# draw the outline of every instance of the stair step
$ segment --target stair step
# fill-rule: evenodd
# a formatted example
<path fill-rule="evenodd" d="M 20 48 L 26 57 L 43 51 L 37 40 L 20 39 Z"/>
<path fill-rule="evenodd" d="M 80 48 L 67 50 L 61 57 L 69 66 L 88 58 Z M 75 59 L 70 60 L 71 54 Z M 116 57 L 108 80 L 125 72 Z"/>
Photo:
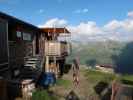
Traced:
<path fill-rule="evenodd" d="M 36 68 L 36 64 L 26 64 L 23 66 L 28 67 Z"/>
<path fill-rule="evenodd" d="M 37 62 L 35 61 L 26 61 L 25 64 L 37 64 Z"/>
<path fill-rule="evenodd" d="M 26 60 L 31 61 L 39 61 L 39 59 L 37 58 L 29 58 Z"/>

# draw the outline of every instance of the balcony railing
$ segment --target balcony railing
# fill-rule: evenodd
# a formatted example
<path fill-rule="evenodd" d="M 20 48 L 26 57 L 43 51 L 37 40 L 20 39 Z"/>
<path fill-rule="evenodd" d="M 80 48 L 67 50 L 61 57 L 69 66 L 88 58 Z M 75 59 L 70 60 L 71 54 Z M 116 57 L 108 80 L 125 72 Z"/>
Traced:
<path fill-rule="evenodd" d="M 71 44 L 67 42 L 51 41 L 46 41 L 45 44 L 45 55 L 48 56 L 59 56 L 57 57 L 68 56 L 71 52 Z"/>

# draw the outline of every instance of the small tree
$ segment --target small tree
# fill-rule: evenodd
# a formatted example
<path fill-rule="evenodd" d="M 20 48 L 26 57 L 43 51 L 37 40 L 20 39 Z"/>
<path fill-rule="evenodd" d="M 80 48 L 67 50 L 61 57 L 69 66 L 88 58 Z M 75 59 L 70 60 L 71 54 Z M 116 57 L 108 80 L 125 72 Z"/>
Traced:
<path fill-rule="evenodd" d="M 115 63 L 117 67 L 116 68 L 116 72 L 124 74 L 133 74 L 133 42 L 129 43 L 125 46 L 126 47 L 122 49 L 121 54 L 117 57 L 113 57 Z"/>

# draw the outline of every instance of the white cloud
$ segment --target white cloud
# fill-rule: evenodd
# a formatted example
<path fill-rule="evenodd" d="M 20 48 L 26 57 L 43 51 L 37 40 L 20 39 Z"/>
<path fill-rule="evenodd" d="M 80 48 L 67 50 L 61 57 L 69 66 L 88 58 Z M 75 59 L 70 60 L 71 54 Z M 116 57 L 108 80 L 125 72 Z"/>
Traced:
<path fill-rule="evenodd" d="M 120 28 L 122 24 L 121 22 L 116 20 L 113 20 L 111 21 L 104 26 L 104 29 L 108 31 L 114 31 Z"/>
<path fill-rule="evenodd" d="M 80 34 L 84 35 L 82 34 L 87 35 L 92 35 L 101 33 L 101 31 L 99 27 L 97 27 L 96 23 L 91 21 L 89 21 L 86 23 L 83 22 L 76 26 L 68 26 L 68 27 L 71 31 L 73 33 Z"/>
<path fill-rule="evenodd" d="M 123 21 L 122 26 L 125 31 L 129 32 L 133 32 L 133 19 L 127 19 Z"/>
<path fill-rule="evenodd" d="M 110 21 L 109 23 L 104 26 L 104 29 L 107 31 L 111 31 L 114 32 L 112 31 L 119 32 L 117 31 L 129 32 L 133 32 L 133 19 L 127 19 L 129 18 L 126 19 L 121 21 L 115 20 Z"/>
<path fill-rule="evenodd" d="M 82 9 L 78 9 L 73 12 L 78 14 L 82 13 L 87 13 L 89 10 L 86 8 Z"/>
<path fill-rule="evenodd" d="M 127 16 L 129 17 L 133 17 L 133 11 L 129 11 L 131 12 L 128 12 Z"/>
<path fill-rule="evenodd" d="M 39 26 L 43 27 L 67 27 L 68 29 L 72 34 L 72 40 L 85 41 L 96 40 L 94 41 L 98 40 L 102 41 L 107 40 L 118 40 L 116 41 L 120 40 L 127 41 L 133 40 L 133 19 L 128 17 L 123 20 L 112 20 L 110 21 L 106 24 L 100 27 L 99 27 L 95 21 L 82 22 L 77 25 L 69 25 L 67 21 L 63 19 L 54 18 L 49 20 L 45 23 L 42 25 Z"/>
<path fill-rule="evenodd" d="M 84 10 L 81 12 L 86 13 L 88 12 L 88 9 L 84 8 L 86 9 L 82 9 Z"/>
<path fill-rule="evenodd" d="M 40 27 L 65 27 L 67 25 L 67 21 L 63 19 L 54 18 L 47 21 L 47 22 L 41 25 L 38 26 Z"/>

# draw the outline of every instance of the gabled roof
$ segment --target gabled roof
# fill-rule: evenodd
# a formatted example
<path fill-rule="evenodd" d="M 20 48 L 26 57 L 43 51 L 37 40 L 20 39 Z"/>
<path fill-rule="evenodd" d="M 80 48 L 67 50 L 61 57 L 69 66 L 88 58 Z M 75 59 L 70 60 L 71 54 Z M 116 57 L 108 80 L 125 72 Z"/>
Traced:
<path fill-rule="evenodd" d="M 41 28 L 41 31 L 45 33 L 49 33 L 58 34 L 65 33 L 66 34 L 70 34 L 70 32 L 65 28 Z"/>
<path fill-rule="evenodd" d="M 1 18 L 7 21 L 12 24 L 12 23 L 15 24 L 20 24 L 28 27 L 34 29 L 39 29 L 39 28 L 33 25 L 19 19 L 14 17 L 2 12 L 0 12 L 0 18 Z"/>
<path fill-rule="evenodd" d="M 19 19 L 15 17 L 14 17 L 2 12 L 0 12 L 0 18 L 4 19 L 4 20 L 8 21 L 8 23 L 12 25 L 13 23 L 13 25 L 16 24 L 22 25 L 31 29 L 38 30 L 44 33 L 45 34 L 49 33 L 54 34 L 58 34 L 58 35 L 62 33 L 69 34 L 71 33 L 65 28 L 38 28 L 38 27 L 26 22 Z"/>

